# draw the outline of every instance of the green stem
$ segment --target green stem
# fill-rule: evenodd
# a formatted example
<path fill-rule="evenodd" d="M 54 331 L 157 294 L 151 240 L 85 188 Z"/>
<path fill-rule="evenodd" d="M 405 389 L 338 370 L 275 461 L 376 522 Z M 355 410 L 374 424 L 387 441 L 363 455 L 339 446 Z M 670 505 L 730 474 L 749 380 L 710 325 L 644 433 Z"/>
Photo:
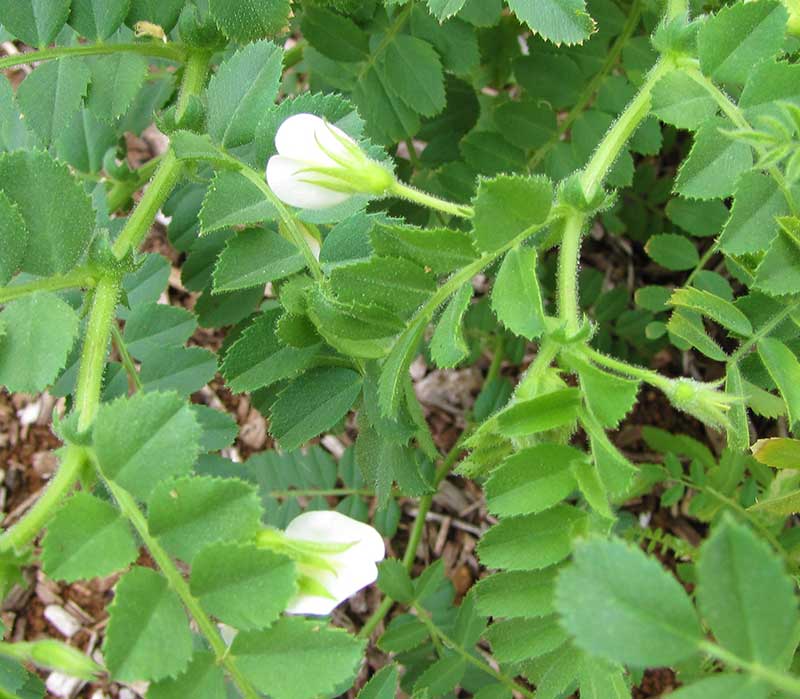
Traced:
<path fill-rule="evenodd" d="M 710 641 L 700 641 L 699 646 L 700 650 L 709 656 L 722 662 L 730 667 L 742 670 L 752 676 L 769 684 L 773 687 L 796 697 L 800 697 L 800 679 L 794 677 L 756 662 L 748 661 L 738 656 Z"/>
<path fill-rule="evenodd" d="M 89 267 L 79 267 L 65 274 L 48 277 L 21 284 L 0 287 L 0 303 L 6 303 L 29 294 L 41 291 L 57 291 L 72 288 L 93 287 L 96 282 L 96 273 Z"/>
<path fill-rule="evenodd" d="M 120 283 L 115 277 L 106 276 L 101 278 L 95 290 L 81 356 L 75 399 L 75 410 L 79 413 L 78 428 L 82 432 L 90 427 L 99 408 L 102 379 L 111 331 L 111 326 L 114 321 L 116 306 L 120 291 Z"/>
<path fill-rule="evenodd" d="M 594 76 L 582 92 L 578 100 L 558 126 L 556 133 L 544 144 L 535 151 L 529 162 L 529 169 L 534 170 L 542 161 L 547 154 L 558 143 L 584 110 L 610 72 L 617 63 L 624 47 L 638 26 L 641 18 L 642 4 L 641 0 L 634 0 L 628 15 L 625 25 L 607 54 L 602 67 Z"/>
<path fill-rule="evenodd" d="M 580 348 L 582 353 L 594 363 L 632 378 L 639 379 L 653 386 L 663 390 L 665 383 L 670 380 L 662 376 L 656 371 L 633 365 L 606 355 L 585 344 Z"/>
<path fill-rule="evenodd" d="M 411 572 L 416 556 L 416 552 L 421 540 L 427 515 L 432 505 L 433 499 L 433 494 L 423 496 L 420 500 L 418 511 L 415 517 L 402 561 L 403 565 L 407 571 Z M 358 634 L 359 638 L 369 638 L 394 605 L 394 601 L 391 597 L 386 596 L 364 625 Z M 462 449 L 462 444 L 466 436 L 466 431 L 448 453 L 436 471 L 433 485 L 436 490 L 457 461 Z"/>
<path fill-rule="evenodd" d="M 111 326 L 112 339 L 121 359 L 123 366 L 134 385 L 136 391 L 141 391 L 143 387 L 139 374 L 134 361 L 128 350 L 121 333 L 116 323 L 112 322 Z"/>
<path fill-rule="evenodd" d="M 183 166 L 170 149 L 163 156 L 150 183 L 140 201 L 128 219 L 126 224 L 113 246 L 114 255 L 120 259 L 139 246 L 147 234 L 158 211 L 164 203 L 177 183 Z"/>
<path fill-rule="evenodd" d="M 539 394 L 540 383 L 544 374 L 551 365 L 553 361 L 558 354 L 560 348 L 557 343 L 547 339 L 545 339 L 540 345 L 536 356 L 517 386 L 515 393 L 516 396 L 534 397 Z"/>
<path fill-rule="evenodd" d="M 453 651 L 469 663 L 506 686 L 515 694 L 520 694 L 529 699 L 535 699 L 536 696 L 534 692 L 516 682 L 510 677 L 496 670 L 484 661 L 470 653 L 459 644 L 444 633 L 435 623 L 428 612 L 419 605 L 415 603 L 414 608 L 419 619 L 425 626 L 434 641 L 438 640 L 445 647 Z"/>
<path fill-rule="evenodd" d="M 713 243 L 705 252 L 701 257 L 697 264 L 687 278 L 684 286 L 689 286 L 695 278 L 699 272 L 703 270 L 710 259 L 718 252 L 720 244 L 718 239 L 713 242 Z"/>
<path fill-rule="evenodd" d="M 208 74 L 209 62 L 211 55 L 208 51 L 195 49 L 190 51 L 184 68 L 184 72 L 176 108 L 176 121 L 180 121 L 190 103 L 191 99 L 202 92 Z"/>
<path fill-rule="evenodd" d="M 498 334 L 495 338 L 494 351 L 491 362 L 486 375 L 484 383 L 488 384 L 494 380 L 499 376 L 502 367 L 502 363 L 505 353 L 505 338 L 502 334 Z"/>
<path fill-rule="evenodd" d="M 580 326 L 580 319 L 578 303 L 578 269 L 582 235 L 587 223 L 586 215 L 577 211 L 571 211 L 566 218 L 558 258 L 558 304 L 559 318 L 564 324 L 568 334 L 576 333 Z"/>
<path fill-rule="evenodd" d="M 303 231 L 295 218 L 278 197 L 274 193 L 266 183 L 263 173 L 259 173 L 237 159 L 229 157 L 230 162 L 238 168 L 241 174 L 255 184 L 276 209 L 293 242 L 303 255 L 307 265 L 315 279 L 319 281 L 323 279 L 323 274 L 318 260 L 310 247 Z"/>
<path fill-rule="evenodd" d="M 153 57 L 170 59 L 176 61 L 183 61 L 185 57 L 185 50 L 181 47 L 172 44 L 152 41 L 154 42 L 124 43 L 104 43 L 54 47 L 26 53 L 22 53 L 0 58 L 0 70 L 22 65 L 49 60 L 77 56 L 107 55 L 121 52 L 136 53 Z"/>
<path fill-rule="evenodd" d="M 148 161 L 134 171 L 129 179 L 119 180 L 112 180 L 113 183 L 107 193 L 107 204 L 109 212 L 115 212 L 125 207 L 135 192 L 145 185 L 153 174 L 162 160 L 163 156 L 159 155 Z"/>
<path fill-rule="evenodd" d="M 86 460 L 86 453 L 83 448 L 75 446 L 69 446 L 66 450 L 59 466 L 53 477 L 31 509 L 26 513 L 25 517 L 4 532 L 0 538 L 0 552 L 7 552 L 13 550 L 19 551 L 32 542 L 42 528 L 46 525 L 54 510 L 77 480 Z"/>
<path fill-rule="evenodd" d="M 581 177 L 581 182 L 587 200 L 591 202 L 600 190 L 603 180 L 613 165 L 626 143 L 650 111 L 652 89 L 661 77 L 673 69 L 673 65 L 660 58 L 650 71 L 635 97 L 631 101 L 603 139 L 583 171 Z"/>
<path fill-rule="evenodd" d="M 259 694 L 240 670 L 214 623 L 207 615 L 170 557 L 155 537 L 150 534 L 146 520 L 132 495 L 112 481 L 104 478 L 106 485 L 117 502 L 121 512 L 135 529 L 173 590 L 179 597 L 189 612 L 214 653 L 217 663 L 223 665 L 243 695 L 249 699 L 258 699 Z"/>
<path fill-rule="evenodd" d="M 397 180 L 395 180 L 389 189 L 388 194 L 402 198 L 425 207 L 451 215 L 463 218 L 472 218 L 474 215 L 474 209 L 470 206 L 453 203 L 439 198 L 405 184 Z"/>
<path fill-rule="evenodd" d="M 756 343 L 771 332 L 791 314 L 800 307 L 800 300 L 789 304 L 769 321 L 760 328 L 731 355 L 727 361 L 730 364 L 738 362 Z"/>

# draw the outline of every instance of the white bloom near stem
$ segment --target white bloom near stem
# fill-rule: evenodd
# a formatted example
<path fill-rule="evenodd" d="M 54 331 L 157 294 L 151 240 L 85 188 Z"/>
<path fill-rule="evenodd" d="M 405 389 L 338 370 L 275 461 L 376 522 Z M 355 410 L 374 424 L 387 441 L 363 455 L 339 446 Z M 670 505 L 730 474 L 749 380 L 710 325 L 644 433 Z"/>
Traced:
<path fill-rule="evenodd" d="M 286 611 L 291 614 L 327 615 L 339 604 L 376 580 L 378 573 L 377 564 L 385 557 L 385 544 L 380 534 L 371 526 L 355 520 L 335 511 L 312 511 L 300 515 L 290 522 L 284 533 L 287 545 L 300 552 L 309 552 L 309 557 L 300 556 L 297 560 L 297 569 L 301 576 L 300 591 L 290 603 Z"/>
<path fill-rule="evenodd" d="M 275 145 L 278 155 L 272 156 L 267 164 L 266 177 L 268 185 L 282 201 L 294 207 L 310 209 L 324 209 L 344 202 L 357 193 L 379 196 L 385 194 L 394 182 L 394 176 L 384 166 L 368 158 L 356 142 L 340 129 L 315 115 L 302 113 L 289 117 L 280 125 L 275 138 Z"/>

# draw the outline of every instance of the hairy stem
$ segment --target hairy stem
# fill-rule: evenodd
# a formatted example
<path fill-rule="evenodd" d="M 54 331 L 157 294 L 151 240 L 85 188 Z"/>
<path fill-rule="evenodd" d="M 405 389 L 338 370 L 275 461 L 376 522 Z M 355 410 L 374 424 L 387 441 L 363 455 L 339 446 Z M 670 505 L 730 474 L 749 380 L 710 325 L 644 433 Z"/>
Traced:
<path fill-rule="evenodd" d="M 60 46 L 24 53 L 16 54 L 0 58 L 0 70 L 31 63 L 76 56 L 106 55 L 124 52 L 168 59 L 179 62 L 184 60 L 186 54 L 184 48 L 175 44 L 152 41 L 145 42 L 84 44 L 72 46 Z"/>
<path fill-rule="evenodd" d="M 25 283 L 0 287 L 0 303 L 6 303 L 29 294 L 41 291 L 58 291 L 72 288 L 93 287 L 96 282 L 97 273 L 89 267 L 79 267 L 65 274 L 52 276 Z"/>
<path fill-rule="evenodd" d="M 163 155 L 160 155 L 153 158 L 134 171 L 130 179 L 119 180 L 115 180 L 106 195 L 108 210 L 112 213 L 118 211 L 124 207 L 138 190 L 147 183 L 161 162 Z"/>
<path fill-rule="evenodd" d="M 120 356 L 121 361 L 129 378 L 134 386 L 136 391 L 141 391 L 143 387 L 139 374 L 134 361 L 128 350 L 121 333 L 116 323 L 111 322 L 112 340 Z"/>
<path fill-rule="evenodd" d="M 198 628 L 209 644 L 215 656 L 217 663 L 223 665 L 243 695 L 249 699 L 258 699 L 259 695 L 256 690 L 241 672 L 215 625 L 202 608 L 200 602 L 191 592 L 190 588 L 168 554 L 155 537 L 150 534 L 147 523 L 132 495 L 112 481 L 104 478 L 105 483 L 116 501 L 122 513 L 129 521 L 137 532 L 172 589 L 179 597 L 197 624 Z"/>
<path fill-rule="evenodd" d="M 86 461 L 86 452 L 82 447 L 70 446 L 65 450 L 59 466 L 53 477 L 33 506 L 19 522 L 8 529 L 0 537 L 0 552 L 7 552 L 13 550 L 20 550 L 27 546 L 47 523 L 58 505 L 77 480 Z"/>
<path fill-rule="evenodd" d="M 558 304 L 559 318 L 565 326 L 568 333 L 574 333 L 579 329 L 580 323 L 578 303 L 578 270 L 582 235 L 587 223 L 587 216 L 580 212 L 574 211 L 568 214 L 565 223 L 558 258 Z"/>
<path fill-rule="evenodd" d="M 474 209 L 469 206 L 453 203 L 434 196 L 395 180 L 389 190 L 389 194 L 402 198 L 425 207 L 451 215 L 463 218 L 472 218 L 474 215 Z"/>
<path fill-rule="evenodd" d="M 207 77 L 211 54 L 205 50 L 192 50 L 189 54 L 186 64 L 176 107 L 176 121 L 180 121 L 192 99 L 201 93 Z"/>

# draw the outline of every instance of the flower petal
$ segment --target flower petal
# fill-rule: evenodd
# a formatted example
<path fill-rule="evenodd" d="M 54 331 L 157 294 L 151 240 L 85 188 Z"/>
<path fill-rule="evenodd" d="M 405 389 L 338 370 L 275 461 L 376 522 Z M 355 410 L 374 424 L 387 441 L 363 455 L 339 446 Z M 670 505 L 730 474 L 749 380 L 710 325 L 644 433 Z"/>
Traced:
<path fill-rule="evenodd" d="M 340 139 L 353 143 L 355 142 L 341 130 L 313 114 L 301 113 L 290 117 L 283 122 L 276 133 L 275 144 L 278 153 L 283 156 L 315 165 L 328 167 L 337 166 L 336 162 L 326 154 L 325 150 L 338 156 L 348 157 L 348 151 Z"/>
<path fill-rule="evenodd" d="M 382 561 L 385 555 L 385 545 L 382 537 L 373 527 L 335 511 L 312 511 L 301 514 L 290 522 L 285 531 L 286 536 L 293 539 L 335 544 L 348 543 L 354 544 L 345 553 L 349 555 L 356 555 L 372 562 Z"/>
<path fill-rule="evenodd" d="M 331 207 L 348 200 L 351 195 L 331 190 L 302 180 L 312 177 L 314 173 L 300 172 L 309 166 L 305 163 L 282 156 L 272 156 L 267 164 L 266 177 L 269 186 L 282 201 L 294 207 L 312 209 L 322 209 Z"/>
<path fill-rule="evenodd" d="M 297 570 L 302 574 L 313 578 L 329 592 L 332 597 L 324 597 L 301 593 L 291 600 L 285 612 L 292 614 L 327 615 L 337 606 L 362 589 L 375 582 L 378 576 L 378 569 L 375 563 L 354 552 L 351 548 L 346 552 L 329 557 L 337 572 L 300 565 Z"/>

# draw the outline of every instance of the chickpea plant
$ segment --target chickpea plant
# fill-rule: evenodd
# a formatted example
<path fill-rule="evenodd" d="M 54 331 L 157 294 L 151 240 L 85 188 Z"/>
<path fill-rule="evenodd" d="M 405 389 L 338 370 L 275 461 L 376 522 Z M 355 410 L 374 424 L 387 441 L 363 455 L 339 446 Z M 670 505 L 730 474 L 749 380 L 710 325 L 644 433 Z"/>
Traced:
<path fill-rule="evenodd" d="M 32 565 L 64 584 L 118 574 L 99 655 L 46 637 L 0 643 L 0 695 L 28 699 L 46 694 L 37 667 L 91 680 L 141 684 L 150 699 L 313 698 L 359 691 L 364 699 L 453 696 L 622 699 L 651 667 L 671 667 L 682 685 L 675 699 L 799 697 L 797 588 L 800 548 L 792 517 L 800 510 L 800 443 L 790 437 L 800 421 L 800 52 L 796 1 L 646 0 L 17 0 L 0 2 L 4 78 L 0 85 L 0 383 L 7 391 L 65 397 L 51 424 L 60 441 L 57 470 L 32 506 L 0 535 L 0 588 L 6 596 Z M 482 487 L 491 520 L 477 546 L 482 575 L 458 604 L 441 560 L 420 569 L 415 556 L 437 488 L 447 478 L 472 479 Z M 408 370 L 416 358 L 444 370 L 481 364 L 486 353 L 492 361 L 463 433 L 448 454 L 439 452 Z M 264 414 L 277 445 L 238 464 L 224 456 L 239 431 L 234 418 L 200 403 L 198 392 L 218 374 Z M 645 386 L 707 430 L 708 443 L 653 423 L 642 428 L 648 463 L 622 451 L 614 437 Z M 159 302 L 171 276 L 166 257 L 142 250 L 159 210 L 167 217 L 167 242 L 181 258 L 181 284 L 197 298 L 192 310 Z M 631 504 L 651 496 L 699 524 L 701 544 L 640 523 Z M 632 283 L 612 285 L 581 253 L 587 244 L 606 251 L 627 245 Z M 332 610 L 375 581 L 383 596 L 365 621 L 333 624 Z M 130 166 L 125 145 L 153 124 L 169 138 L 165 152 L 138 167 Z M 225 330 L 219 351 L 186 344 L 198 327 Z M 658 352 L 684 356 L 685 375 L 650 369 Z M 371 677 L 360 672 L 368 643 L 385 653 L 386 666 Z M 351 446 L 335 458 L 313 439 L 346 432 Z M 399 503 L 416 498 L 414 519 L 401 527 Z"/>

